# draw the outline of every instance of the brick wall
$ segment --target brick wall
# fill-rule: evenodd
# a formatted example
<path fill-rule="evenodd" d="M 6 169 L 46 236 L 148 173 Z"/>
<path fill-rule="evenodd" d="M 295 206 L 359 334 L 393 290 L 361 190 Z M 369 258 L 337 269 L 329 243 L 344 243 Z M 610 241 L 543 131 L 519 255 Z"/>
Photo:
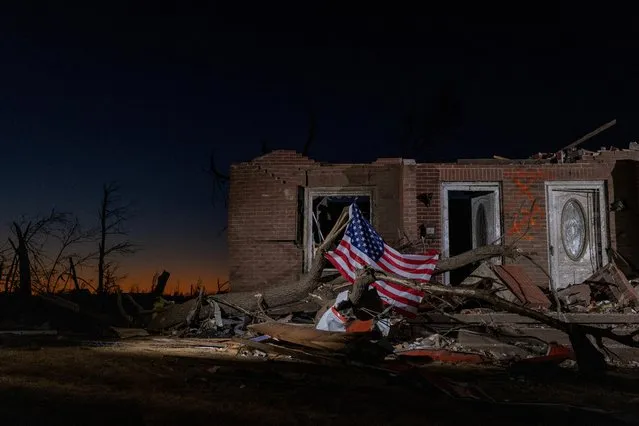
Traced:
<path fill-rule="evenodd" d="M 298 186 L 305 184 L 306 171 L 316 165 L 313 161 L 291 151 L 277 151 L 247 163 L 232 165 L 230 176 L 228 233 L 230 281 L 233 291 L 256 290 L 298 277 L 301 270 L 303 252 L 298 240 L 297 230 Z"/>
<path fill-rule="evenodd" d="M 387 242 L 394 244 L 405 234 L 413 241 L 419 238 L 419 226 L 434 228 L 434 235 L 428 235 L 425 242 L 428 248 L 442 249 L 441 182 L 499 182 L 501 190 L 502 231 L 507 244 L 516 243 L 523 250 L 536 253 L 534 259 L 548 270 L 545 181 L 605 180 L 609 203 L 617 197 L 627 202 L 628 210 L 609 214 L 610 244 L 639 265 L 639 228 L 636 224 L 639 217 L 639 171 L 637 167 L 639 152 L 621 151 L 606 152 L 575 164 L 520 165 L 508 164 L 416 164 L 412 160 L 381 159 L 371 164 L 320 164 L 292 151 L 277 151 L 251 161 L 232 166 L 229 205 L 229 224 L 228 231 L 231 285 L 235 291 L 256 290 L 282 282 L 298 279 L 303 271 L 304 254 L 303 237 L 300 233 L 300 188 L 370 188 L 373 192 L 373 224 Z M 526 260 L 520 260 L 534 281 L 546 286 L 548 281 L 543 272 Z M 421 194 L 431 194 L 430 202 L 427 206 L 416 198 Z"/>
<path fill-rule="evenodd" d="M 417 166 L 414 160 L 403 160 L 400 187 L 401 187 L 399 204 L 401 209 L 399 213 L 401 222 L 400 226 L 404 234 L 410 241 L 414 241 L 418 240 L 419 236 L 417 220 L 417 211 L 418 205 L 417 194 Z"/>
<path fill-rule="evenodd" d="M 441 219 L 441 209 L 442 209 L 440 196 L 441 170 L 441 166 L 434 164 L 418 164 L 416 168 L 416 191 L 418 195 L 423 194 L 431 197 L 427 206 L 424 202 L 418 201 L 416 210 L 417 214 L 416 223 L 417 227 L 421 226 L 434 228 L 434 235 L 428 235 L 425 241 L 427 248 L 441 249 L 442 224 Z"/>
<path fill-rule="evenodd" d="M 371 164 L 333 165 L 322 165 L 308 171 L 308 188 L 334 188 L 338 189 L 361 188 L 367 188 L 373 190 L 373 224 L 383 238 L 390 242 L 397 240 L 402 227 L 400 202 L 401 198 L 401 161 L 381 161 Z"/>
<path fill-rule="evenodd" d="M 322 165 L 291 151 L 276 151 L 251 161 L 232 166 L 229 199 L 229 222 L 228 233 L 230 280 L 233 291 L 256 290 L 282 282 L 298 279 L 303 272 L 304 258 L 303 236 L 299 234 L 300 222 L 304 217 L 297 213 L 301 202 L 298 193 L 300 187 L 346 189 L 359 188 L 372 189 L 373 224 L 387 242 L 397 241 L 405 229 L 409 232 L 416 233 L 414 166 L 409 171 L 403 172 L 403 161 L 396 159 L 381 159 L 372 164 L 352 164 Z M 408 200 L 405 215 L 401 205 L 404 199 Z"/>
<path fill-rule="evenodd" d="M 612 164 L 607 162 L 603 163 L 551 165 L 457 164 L 418 164 L 417 169 L 417 193 L 432 193 L 432 197 L 430 207 L 419 203 L 417 210 L 417 224 L 435 228 L 435 237 L 427 240 L 430 247 L 442 250 L 441 182 L 498 182 L 501 188 L 502 233 L 506 244 L 514 243 L 524 251 L 536 253 L 533 258 L 548 271 L 545 181 L 606 180 L 608 187 L 612 188 L 612 180 L 610 174 Z M 544 272 L 526 260 L 520 260 L 527 272 L 534 280 L 542 285 L 548 285 L 548 280 Z M 614 222 L 610 225 L 614 230 Z"/>

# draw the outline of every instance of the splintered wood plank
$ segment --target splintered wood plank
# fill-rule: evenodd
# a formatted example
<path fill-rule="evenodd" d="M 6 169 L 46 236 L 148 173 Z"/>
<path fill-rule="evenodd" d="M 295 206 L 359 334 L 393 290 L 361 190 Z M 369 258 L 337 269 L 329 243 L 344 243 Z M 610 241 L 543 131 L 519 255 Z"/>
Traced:
<path fill-rule="evenodd" d="M 494 265 L 493 270 L 506 285 L 525 306 L 549 308 L 552 305 L 550 301 L 541 290 L 530 278 L 525 272 L 522 265 Z"/>
<path fill-rule="evenodd" d="M 274 322 L 267 322 L 265 323 L 255 324 L 248 326 L 249 329 L 259 333 L 268 335 L 275 339 L 312 348 L 337 351 L 344 349 L 348 344 L 364 338 L 368 338 L 371 334 L 367 332 L 344 333 L 316 330 L 313 325 L 291 324 L 286 324 Z"/>

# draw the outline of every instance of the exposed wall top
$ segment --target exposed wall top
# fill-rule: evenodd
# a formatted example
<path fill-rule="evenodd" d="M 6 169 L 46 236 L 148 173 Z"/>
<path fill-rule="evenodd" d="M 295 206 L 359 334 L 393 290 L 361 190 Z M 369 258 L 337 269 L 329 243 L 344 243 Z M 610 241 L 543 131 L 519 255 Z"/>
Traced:
<path fill-rule="evenodd" d="M 496 156 L 489 158 L 459 159 L 455 161 L 443 162 L 427 162 L 419 164 L 466 164 L 489 165 L 531 165 L 550 164 L 591 163 L 628 159 L 639 161 L 639 145 L 631 142 L 628 149 L 622 149 L 614 147 L 602 148 L 597 151 L 590 151 L 583 149 L 577 149 L 569 151 L 559 151 L 555 153 L 538 153 L 524 159 L 512 159 Z M 413 165 L 418 163 L 413 159 L 407 159 L 396 157 L 383 157 L 369 163 L 324 163 L 318 162 L 294 150 L 276 150 L 239 164 L 255 163 L 271 163 L 284 165 L 294 163 L 300 167 L 304 165 L 319 167 L 337 164 L 362 165 Z"/>

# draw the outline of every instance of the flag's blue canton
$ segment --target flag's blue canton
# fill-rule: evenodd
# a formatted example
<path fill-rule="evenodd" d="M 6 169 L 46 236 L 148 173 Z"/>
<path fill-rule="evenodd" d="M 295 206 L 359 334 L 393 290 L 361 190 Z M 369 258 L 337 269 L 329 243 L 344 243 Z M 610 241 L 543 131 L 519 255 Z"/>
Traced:
<path fill-rule="evenodd" d="M 351 221 L 346 230 L 345 235 L 349 236 L 351 240 L 351 244 L 360 251 L 364 253 L 372 260 L 376 262 L 380 259 L 384 252 L 384 243 L 381 237 L 365 219 L 356 204 L 352 204 L 351 209 Z"/>

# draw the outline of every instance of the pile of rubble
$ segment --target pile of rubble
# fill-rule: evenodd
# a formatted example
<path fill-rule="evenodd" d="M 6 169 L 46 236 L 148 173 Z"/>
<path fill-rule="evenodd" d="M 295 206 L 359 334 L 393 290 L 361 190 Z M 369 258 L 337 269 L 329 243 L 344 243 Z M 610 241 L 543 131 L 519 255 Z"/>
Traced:
<path fill-rule="evenodd" d="M 472 292 L 453 294 L 447 298 L 425 298 L 416 317 L 406 317 L 387 307 L 374 311 L 363 306 L 344 308 L 339 306 L 354 289 L 343 290 L 345 284 L 335 284 L 332 292 L 337 297 L 329 303 L 312 305 L 315 298 L 311 296 L 287 307 L 270 307 L 260 301 L 253 310 L 235 304 L 220 295 L 201 295 L 182 304 L 163 302 L 160 310 L 154 313 L 146 327 L 148 331 L 177 337 L 229 339 L 251 349 L 253 354 L 283 356 L 311 362 L 365 363 L 379 365 L 390 360 L 401 360 L 413 363 L 435 362 L 489 364 L 562 363 L 575 366 L 574 337 L 569 331 L 571 315 L 580 315 L 586 335 L 598 330 L 609 334 L 594 337 L 605 342 L 599 350 L 608 363 L 618 363 L 625 356 L 627 363 L 635 359 L 635 352 L 622 354 L 627 343 L 611 340 L 610 332 L 629 337 L 637 328 L 628 324 L 639 321 L 634 315 L 639 298 L 630 281 L 615 263 L 611 262 L 583 283 L 560 290 L 555 294 L 534 284 L 519 265 L 495 265 L 487 261 L 481 263 L 467 279 L 455 288 L 439 286 L 450 291 Z M 337 329 L 327 321 L 332 309 L 338 309 L 345 320 Z M 500 303 L 471 303 L 483 300 L 470 297 L 474 291 Z M 585 312 L 597 320 L 592 322 L 583 319 Z M 500 309 L 503 302 L 511 311 Z M 331 294 L 325 285 L 322 294 Z M 555 323 L 568 324 L 566 329 Z"/>
<path fill-rule="evenodd" d="M 152 309 L 130 323 L 113 321 L 113 317 L 99 317 L 60 296 L 40 296 L 40 303 L 54 305 L 73 316 L 82 316 L 84 322 L 90 321 L 103 325 L 104 332 L 98 337 L 135 338 L 156 334 L 182 338 L 221 339 L 243 347 L 245 356 L 274 356 L 321 363 L 365 363 L 369 365 L 381 365 L 392 360 L 400 360 L 411 364 L 429 362 L 487 364 L 552 363 L 574 365 L 576 358 L 571 337 L 565 330 L 549 327 L 548 323 L 516 313 L 509 313 L 490 303 L 468 303 L 482 300 L 455 294 L 445 299 L 425 298 L 416 317 L 406 317 L 387 307 L 375 312 L 364 307 L 346 310 L 340 308 L 347 318 L 343 329 L 334 330 L 326 321 L 327 314 L 349 295 L 350 290 L 343 290 L 345 284 L 337 284 L 333 290 L 337 295 L 332 304 L 312 305 L 313 296 L 287 307 L 271 307 L 258 303 L 252 311 L 236 304 L 221 295 L 206 295 L 202 292 L 195 298 L 178 303 L 158 297 Z M 639 298 L 631 282 L 613 261 L 584 282 L 558 291 L 555 296 L 561 305 L 555 305 L 553 294 L 533 284 L 518 265 L 494 265 L 487 261 L 481 263 L 467 279 L 454 289 L 482 293 L 528 312 L 534 312 L 553 321 L 573 315 L 618 316 L 597 324 L 600 330 L 629 335 L 639 328 L 628 324 L 639 321 L 634 316 Z M 0 343 L 7 344 L 19 339 L 60 341 L 62 333 L 47 323 L 29 328 L 4 321 L 0 334 Z M 609 363 L 619 362 L 619 357 L 610 354 L 622 347 L 604 335 L 608 352 L 603 354 Z M 124 311 L 135 307 L 128 296 L 120 305 Z M 322 294 L 330 293 L 325 286 Z"/>
<path fill-rule="evenodd" d="M 254 350 L 318 362 L 353 362 L 377 365 L 391 359 L 425 362 L 507 363 L 576 361 L 580 369 L 598 371 L 623 358 L 623 350 L 632 352 L 630 359 L 637 356 L 639 328 L 638 296 L 632 282 L 618 265 L 612 252 L 610 262 L 585 281 L 557 291 L 536 286 L 519 264 L 493 264 L 494 257 L 516 258 L 523 254 L 517 248 L 497 245 L 484 246 L 454 257 L 436 260 L 436 269 L 429 269 L 433 275 L 474 264 L 477 268 L 458 285 L 450 286 L 410 279 L 367 266 L 357 269 L 356 277 L 335 276 L 330 282 L 323 273 L 327 254 L 348 222 L 345 211 L 320 247 L 309 274 L 297 282 L 272 288 L 260 293 L 247 292 L 207 295 L 201 289 L 196 297 L 180 302 L 165 299 L 160 293 L 137 297 L 119 292 L 100 304 L 112 308 L 110 313 L 98 312 L 82 300 L 73 301 L 59 295 L 42 295 L 30 301 L 27 311 L 43 314 L 43 305 L 66 313 L 66 323 L 82 324 L 85 332 L 98 332 L 99 337 L 129 338 L 157 334 L 186 338 L 213 338 L 232 339 Z M 381 282 L 421 295 L 419 306 L 408 312 L 387 301 L 376 285 Z M 0 333 L 0 343 L 10 340 L 5 336 L 35 335 L 58 339 L 56 327 L 20 327 L 6 323 Z"/>

